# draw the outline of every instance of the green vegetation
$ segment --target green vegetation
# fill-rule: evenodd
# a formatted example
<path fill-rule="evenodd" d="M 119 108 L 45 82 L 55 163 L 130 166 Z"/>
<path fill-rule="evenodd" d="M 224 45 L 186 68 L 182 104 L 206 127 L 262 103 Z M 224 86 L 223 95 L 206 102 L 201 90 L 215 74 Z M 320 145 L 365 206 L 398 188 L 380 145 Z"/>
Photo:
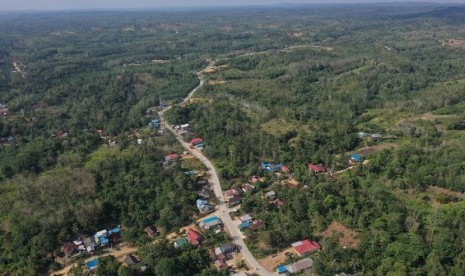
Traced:
<path fill-rule="evenodd" d="M 157 136 L 156 131 L 147 129 L 146 111 L 163 104 L 175 104 L 165 117 L 175 124 L 189 123 L 196 135 L 206 140 L 205 152 L 216 164 L 226 187 L 242 184 L 254 174 L 266 179 L 243 199 L 241 212 L 249 212 L 265 223 L 257 232 L 250 232 L 247 242 L 258 257 L 289 247 L 293 241 L 305 238 L 319 239 L 324 249 L 313 255 L 315 273 L 329 275 L 343 271 L 368 275 L 461 275 L 464 270 L 464 207 L 465 177 L 464 48 L 451 40 L 465 41 L 463 8 L 419 5 L 351 5 L 342 7 L 309 6 L 280 9 L 165 12 L 114 12 L 3 14 L 0 18 L 0 103 L 7 105 L 9 114 L 0 116 L 0 274 L 43 275 L 51 268 L 59 269 L 54 257 L 61 256 L 60 245 L 80 235 L 88 235 L 106 227 L 121 225 L 124 241 L 143 246 L 139 252 L 148 274 L 165 275 L 218 275 L 211 266 L 206 248 L 177 250 L 166 242 L 149 244 L 143 229 L 150 225 L 166 233 L 191 223 L 196 214 L 193 179 L 183 174 L 182 170 L 203 168 L 193 161 L 163 167 L 164 155 L 181 150 L 171 135 Z M 344 249 L 335 238 L 322 238 L 320 234 L 335 220 L 358 233 L 359 246 Z M 293 190 L 281 184 L 281 177 L 258 170 L 259 161 L 283 162 L 305 188 Z M 184 106 L 177 105 L 199 81 L 195 73 L 207 66 L 209 60 L 214 60 L 217 69 L 207 75 L 205 84 L 194 97 L 202 99 Z M 367 146 L 377 146 L 384 143 L 396 144 L 394 149 L 377 148 L 363 156 L 369 162 L 346 171 L 349 154 Z M 103 259 L 96 273 L 100 275 L 127 275 L 132 273 L 112 259 Z M 323 163 L 331 172 L 342 171 L 333 176 L 309 173 L 306 165 Z M 263 193 L 273 189 L 285 205 L 280 206 L 263 199 Z M 381 134 L 380 140 L 359 138 L 360 131 Z M 227 239 L 223 236 L 214 236 L 205 243 L 217 244 Z M 116 147 L 108 147 L 108 140 L 116 140 Z M 137 138 L 143 139 L 142 146 L 136 143 Z"/>

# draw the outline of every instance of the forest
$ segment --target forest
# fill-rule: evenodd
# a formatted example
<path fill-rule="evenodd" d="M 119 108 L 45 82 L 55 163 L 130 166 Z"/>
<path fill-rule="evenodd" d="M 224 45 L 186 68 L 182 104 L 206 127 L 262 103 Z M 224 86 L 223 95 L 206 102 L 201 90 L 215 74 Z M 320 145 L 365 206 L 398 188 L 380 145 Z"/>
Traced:
<path fill-rule="evenodd" d="M 197 215 L 192 180 L 179 165 L 163 167 L 164 156 L 179 148 L 171 135 L 157 136 L 148 128 L 147 110 L 166 104 L 174 106 L 165 116 L 173 124 L 189 124 L 194 132 L 208 143 L 204 152 L 213 161 L 220 175 L 223 188 L 239 187 L 254 175 L 262 179 L 254 190 L 245 194 L 241 206 L 241 213 L 250 213 L 265 223 L 263 228 L 248 234 L 247 244 L 257 259 L 279 252 L 298 239 L 311 238 L 319 241 L 323 249 L 312 255 L 314 272 L 321 276 L 343 272 L 361 275 L 462 275 L 465 270 L 465 146 L 465 17 L 464 6 L 451 7 L 435 4 L 378 4 L 374 5 L 310 5 L 273 8 L 127 12 L 1 13 L 0 21 L 0 273 L 7 275 L 43 275 L 62 267 L 54 258 L 60 256 L 61 245 L 79 235 L 92 233 L 106 227 L 121 225 L 125 242 L 140 247 L 140 258 L 148 266 L 147 275 L 219 275 L 212 266 L 205 248 L 176 250 L 166 242 L 151 244 L 144 232 L 145 226 L 152 226 L 165 234 L 191 223 Z M 286 164 L 300 187 L 292 188 L 282 184 L 283 176 L 259 170 L 260 161 Z M 338 235 L 322 235 L 336 221 L 357 235 L 356 245 L 348 248 L 340 244 Z M 96 275 L 130 275 L 135 274 L 111 258 L 103 258 Z M 214 63 L 202 87 L 188 104 L 178 104 L 200 82 L 197 73 L 210 63 Z M 279 206 L 263 200 L 264 192 L 274 190 L 285 205 Z M 327 174 L 308 171 L 308 163 L 323 164 L 328 170 Z M 351 167 L 347 161 L 354 152 L 363 157 L 363 163 Z M 116 147 L 109 146 L 108 140 L 116 140 Z M 144 143 L 139 145 L 136 138 L 144 138 Z M 367 137 L 361 133 L 378 134 Z"/>

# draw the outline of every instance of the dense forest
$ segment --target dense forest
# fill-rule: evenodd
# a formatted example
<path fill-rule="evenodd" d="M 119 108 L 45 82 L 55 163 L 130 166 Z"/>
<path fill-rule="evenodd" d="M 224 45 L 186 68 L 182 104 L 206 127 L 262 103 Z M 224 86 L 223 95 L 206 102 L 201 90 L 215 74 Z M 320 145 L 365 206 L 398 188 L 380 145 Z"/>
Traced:
<path fill-rule="evenodd" d="M 247 243 L 257 258 L 281 251 L 297 240 L 308 238 L 319 240 L 323 250 L 313 255 L 315 273 L 328 276 L 343 271 L 365 275 L 462 275 L 465 270 L 464 243 L 465 141 L 465 33 L 464 8 L 435 5 L 401 5 L 379 4 L 247 9 L 126 12 L 2 13 L 0 19 L 0 274 L 37 275 L 61 268 L 54 258 L 60 255 L 60 245 L 78 236 L 118 225 L 122 225 L 124 241 L 141 246 L 139 255 L 148 268 L 147 275 L 218 275 L 211 265 L 206 248 L 177 250 L 166 242 L 150 244 L 143 228 L 151 226 L 166 234 L 190 223 L 197 214 L 192 178 L 184 174 L 179 164 L 163 168 L 164 156 L 179 148 L 171 135 L 157 136 L 148 126 L 146 111 L 166 103 L 174 106 L 165 116 L 174 124 L 190 124 L 193 132 L 206 141 L 205 153 L 217 166 L 224 188 L 239 187 L 254 175 L 263 178 L 253 191 L 245 194 L 240 212 L 250 213 L 265 223 L 263 227 L 247 236 Z M 323 237 L 322 233 L 335 221 L 357 233 L 357 245 L 347 248 L 338 243 L 338 236 Z M 283 176 L 260 171 L 260 161 L 279 162 L 288 166 L 300 188 L 290 188 L 282 184 Z M 131 275 L 135 273 L 111 258 L 102 258 L 96 275 Z M 210 63 L 214 63 L 202 87 L 189 104 L 178 104 L 200 82 L 196 73 Z M 263 200 L 263 193 L 274 190 L 285 205 L 280 206 Z M 331 174 L 315 173 L 308 170 L 308 163 L 324 165 Z M 349 167 L 348 160 L 352 153 L 359 153 L 366 162 Z M 378 134 L 367 138 L 359 132 Z M 109 147 L 108 140 L 116 141 L 116 147 Z M 145 142 L 138 146 L 137 138 Z"/>

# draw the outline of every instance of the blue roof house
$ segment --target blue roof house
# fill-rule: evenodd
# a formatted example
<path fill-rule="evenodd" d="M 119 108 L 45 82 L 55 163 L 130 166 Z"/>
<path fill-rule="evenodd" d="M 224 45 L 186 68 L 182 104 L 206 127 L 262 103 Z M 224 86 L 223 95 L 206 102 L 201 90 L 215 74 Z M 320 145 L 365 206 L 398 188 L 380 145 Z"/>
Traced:
<path fill-rule="evenodd" d="M 94 259 L 88 262 L 87 263 L 86 265 L 89 270 L 95 270 L 97 267 L 99 262 L 98 259 Z"/>
<path fill-rule="evenodd" d="M 280 274 L 287 272 L 287 269 L 285 265 L 280 265 L 282 266 L 278 266 L 276 269 L 276 273 L 277 272 Z"/>
<path fill-rule="evenodd" d="M 361 162 L 361 157 L 357 154 L 352 154 L 351 159 L 352 161 L 357 163 Z"/>
<path fill-rule="evenodd" d="M 248 221 L 246 222 L 244 222 L 239 225 L 240 230 L 241 229 L 245 229 L 249 227 L 250 226 L 250 222 Z"/>

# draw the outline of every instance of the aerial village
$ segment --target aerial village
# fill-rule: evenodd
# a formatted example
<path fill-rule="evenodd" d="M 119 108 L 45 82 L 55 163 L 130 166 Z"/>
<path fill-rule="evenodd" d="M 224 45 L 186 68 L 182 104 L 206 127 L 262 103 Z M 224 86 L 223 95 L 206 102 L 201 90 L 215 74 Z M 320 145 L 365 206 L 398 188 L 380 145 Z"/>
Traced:
<path fill-rule="evenodd" d="M 171 241 L 174 248 L 181 250 L 187 246 L 199 248 L 212 243 L 205 242 L 213 235 L 221 235 L 230 237 L 231 233 L 220 217 L 218 206 L 218 200 L 214 195 L 213 188 L 210 182 L 209 172 L 203 169 L 200 162 L 186 151 L 168 151 L 161 162 L 164 167 L 169 167 L 176 163 L 181 164 L 185 175 L 193 177 L 193 185 L 197 194 L 196 207 L 198 211 L 196 222 L 183 228 L 177 233 L 168 234 L 166 238 Z M 266 222 L 256 218 L 250 213 L 242 213 L 240 209 L 242 199 L 246 193 L 261 193 L 263 200 L 278 207 L 284 206 L 286 202 L 273 190 L 269 188 L 260 189 L 260 183 L 266 180 L 263 176 L 251 175 L 247 182 L 224 191 L 223 198 L 235 225 L 242 235 L 241 239 L 246 239 L 261 229 L 266 229 Z M 118 227 L 111 229 L 104 229 L 92 235 L 79 237 L 72 241 L 66 242 L 62 247 L 63 257 L 60 261 L 64 264 L 72 263 L 76 257 L 83 256 L 87 260 L 85 265 L 89 273 L 98 268 L 98 255 L 127 247 L 121 239 L 121 232 L 125 228 Z M 311 269 L 313 262 L 311 255 L 322 249 L 318 240 L 305 239 L 289 244 L 288 250 L 264 258 L 264 266 L 267 270 L 280 274 L 290 274 L 297 273 Z M 229 271 L 231 275 L 252 275 L 253 270 L 247 266 L 241 253 L 241 247 L 233 242 L 229 237 L 229 241 L 207 248 L 212 263 L 218 271 Z M 274 181 L 290 188 L 304 188 L 306 187 L 294 179 L 290 168 L 283 164 L 263 161 L 256 167 L 261 175 L 268 175 Z M 190 149 L 201 151 L 206 147 L 205 141 L 193 133 L 187 123 L 170 127 L 174 134 L 180 137 L 189 144 Z M 147 128 L 152 134 L 151 138 L 166 135 L 165 123 L 154 115 L 152 111 L 147 111 L 146 116 L 149 122 Z M 120 260 L 128 266 L 137 266 L 142 272 L 147 267 L 140 263 L 135 250 L 122 256 Z M 342 172 L 333 172 L 322 164 L 315 164 L 310 162 L 307 169 L 314 174 L 326 174 L 332 176 Z M 367 161 L 357 153 L 352 153 L 347 160 L 348 168 L 342 171 L 349 170 Z M 113 140 L 100 128 L 95 131 L 104 141 L 108 141 L 108 148 L 117 146 L 117 141 Z M 142 230 L 151 239 L 155 240 L 160 237 L 158 229 L 149 225 Z M 376 135 L 360 133 L 360 138 L 380 139 Z M 141 145 L 144 141 L 141 136 L 135 136 L 136 144 Z M 67 134 L 62 131 L 56 134 L 59 138 Z"/>

